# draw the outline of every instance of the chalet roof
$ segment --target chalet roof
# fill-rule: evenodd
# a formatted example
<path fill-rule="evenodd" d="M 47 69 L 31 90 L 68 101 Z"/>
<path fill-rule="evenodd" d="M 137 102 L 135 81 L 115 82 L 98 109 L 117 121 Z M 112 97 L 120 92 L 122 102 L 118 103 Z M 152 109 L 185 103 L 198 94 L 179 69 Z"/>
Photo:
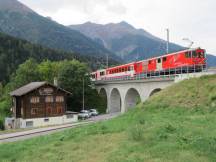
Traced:
<path fill-rule="evenodd" d="M 49 85 L 58 89 L 65 92 L 66 93 L 71 94 L 71 93 L 59 87 L 58 87 L 46 82 L 32 82 L 19 88 L 11 92 L 10 93 L 11 96 L 22 96 L 40 87 L 44 85 Z"/>

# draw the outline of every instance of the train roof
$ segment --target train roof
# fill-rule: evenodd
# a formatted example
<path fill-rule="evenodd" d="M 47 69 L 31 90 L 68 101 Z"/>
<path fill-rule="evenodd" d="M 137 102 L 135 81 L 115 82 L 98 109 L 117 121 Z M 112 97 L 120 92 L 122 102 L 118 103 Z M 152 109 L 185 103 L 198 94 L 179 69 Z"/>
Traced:
<path fill-rule="evenodd" d="M 136 63 L 134 62 L 130 62 L 130 63 L 118 65 L 119 66 L 110 67 L 105 70 L 110 70 L 114 68 L 123 67 L 121 66 L 126 66 Z"/>
<path fill-rule="evenodd" d="M 163 55 L 155 57 L 153 57 L 145 60 L 148 60 L 155 59 L 159 58 L 172 55 L 185 52 L 190 51 L 192 51 L 197 50 L 202 48 L 199 47 L 197 48 L 187 49 L 175 52 Z"/>

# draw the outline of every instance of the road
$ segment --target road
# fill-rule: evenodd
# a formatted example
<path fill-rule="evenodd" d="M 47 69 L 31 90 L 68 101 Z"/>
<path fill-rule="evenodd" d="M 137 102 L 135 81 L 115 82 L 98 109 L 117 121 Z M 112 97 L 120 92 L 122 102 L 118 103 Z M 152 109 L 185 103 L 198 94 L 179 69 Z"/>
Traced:
<path fill-rule="evenodd" d="M 85 125 L 92 123 L 96 123 L 97 122 L 111 119 L 118 116 L 121 113 L 115 113 L 113 114 L 109 114 L 101 115 L 94 117 L 91 118 L 84 121 L 70 124 L 61 125 L 49 127 L 32 129 L 33 130 L 28 130 L 19 132 L 15 132 L 11 133 L 3 134 L 0 135 L 0 144 L 2 143 L 13 142 L 27 139 L 39 136 L 41 136 L 49 134 L 56 132 L 63 131 L 61 130 L 69 129 Z"/>

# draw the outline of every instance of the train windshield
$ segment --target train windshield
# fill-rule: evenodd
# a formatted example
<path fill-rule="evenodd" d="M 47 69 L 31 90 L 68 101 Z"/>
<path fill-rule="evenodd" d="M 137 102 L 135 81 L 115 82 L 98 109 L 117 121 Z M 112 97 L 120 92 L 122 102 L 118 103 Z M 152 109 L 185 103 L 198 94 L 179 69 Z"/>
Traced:
<path fill-rule="evenodd" d="M 204 51 L 197 51 L 197 57 L 200 58 L 204 58 L 205 56 Z"/>

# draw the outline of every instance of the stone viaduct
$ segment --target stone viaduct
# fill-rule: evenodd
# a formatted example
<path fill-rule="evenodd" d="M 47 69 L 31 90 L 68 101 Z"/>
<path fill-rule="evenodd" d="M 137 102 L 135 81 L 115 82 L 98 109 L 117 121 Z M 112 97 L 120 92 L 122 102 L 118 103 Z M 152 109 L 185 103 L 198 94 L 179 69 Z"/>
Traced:
<path fill-rule="evenodd" d="M 139 102 L 143 102 L 149 98 L 150 96 L 159 91 L 179 81 L 193 77 L 199 77 L 203 75 L 216 74 L 215 70 L 213 73 L 211 72 L 192 73 L 188 74 L 180 74 L 173 77 L 162 77 L 137 80 L 133 80 L 105 81 L 99 81 L 94 83 L 97 90 L 99 94 L 105 98 L 106 98 L 107 102 L 107 113 L 114 113 L 119 112 L 123 113 L 127 111 L 129 109 L 135 107 L 135 105 Z"/>
<path fill-rule="evenodd" d="M 139 102 L 143 102 L 155 93 L 169 86 L 174 83 L 174 79 L 168 78 L 170 79 L 158 79 L 140 80 L 120 81 L 95 83 L 97 84 L 95 84 L 97 90 L 99 94 L 107 99 L 107 113 L 114 113 L 119 112 L 123 113 L 127 111 L 128 109 L 132 108 Z"/>

